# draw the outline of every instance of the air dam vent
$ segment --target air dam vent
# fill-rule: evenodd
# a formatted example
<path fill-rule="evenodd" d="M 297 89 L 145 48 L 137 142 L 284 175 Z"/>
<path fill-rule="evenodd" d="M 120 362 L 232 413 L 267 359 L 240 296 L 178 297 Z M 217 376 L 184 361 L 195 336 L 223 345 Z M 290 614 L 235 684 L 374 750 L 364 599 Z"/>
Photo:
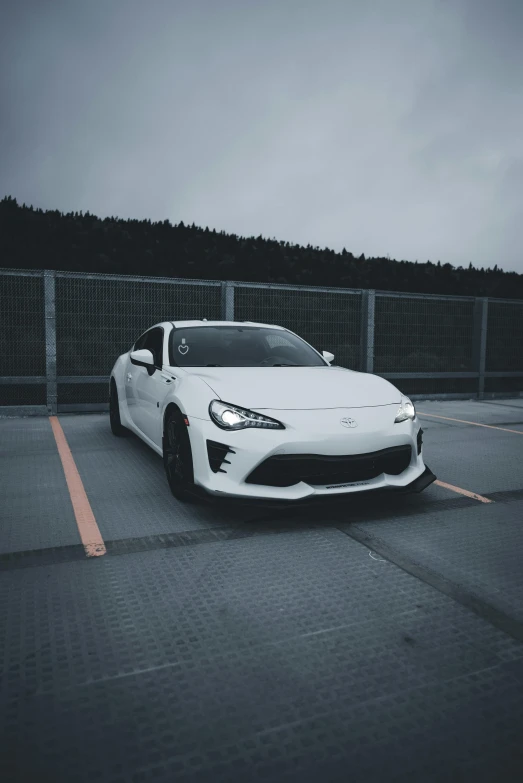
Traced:
<path fill-rule="evenodd" d="M 221 472 L 227 472 L 221 468 L 223 463 L 230 464 L 229 460 L 225 459 L 228 454 L 236 454 L 228 445 L 213 441 L 207 439 L 207 450 L 210 468 L 214 473 Z"/>
<path fill-rule="evenodd" d="M 253 471 L 246 480 L 247 483 L 281 487 L 294 485 L 302 481 L 313 486 L 323 486 L 331 484 L 348 483 L 370 480 L 382 474 L 399 475 L 410 465 L 412 450 L 410 445 L 387 448 L 373 453 L 342 456 L 330 456 L 305 454 L 279 455 L 268 458 Z"/>
<path fill-rule="evenodd" d="M 423 431 L 420 427 L 420 429 L 417 436 L 417 452 L 418 456 L 421 453 L 423 438 L 422 439 L 423 433 Z"/>

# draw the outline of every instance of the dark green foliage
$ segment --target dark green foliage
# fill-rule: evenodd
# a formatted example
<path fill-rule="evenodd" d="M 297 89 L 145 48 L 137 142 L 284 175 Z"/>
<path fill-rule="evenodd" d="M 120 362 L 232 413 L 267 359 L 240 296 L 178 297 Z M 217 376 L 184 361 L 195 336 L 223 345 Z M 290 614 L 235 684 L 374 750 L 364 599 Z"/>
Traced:
<path fill-rule="evenodd" d="M 304 247 L 260 236 L 247 238 L 182 223 L 173 226 L 168 220 L 158 221 L 111 218 L 101 219 L 90 213 L 74 212 L 63 214 L 56 210 L 45 211 L 18 204 L 15 198 L 7 196 L 0 203 L 0 263 L 2 267 L 109 273 L 203 279 L 282 283 L 458 295 L 523 298 L 523 275 L 500 270 L 496 264 L 493 269 L 476 269 L 470 262 L 467 268 L 438 263 L 415 263 L 392 260 L 388 257 L 372 258 L 361 255 L 356 257 L 345 249 L 340 253 L 308 245 Z"/>

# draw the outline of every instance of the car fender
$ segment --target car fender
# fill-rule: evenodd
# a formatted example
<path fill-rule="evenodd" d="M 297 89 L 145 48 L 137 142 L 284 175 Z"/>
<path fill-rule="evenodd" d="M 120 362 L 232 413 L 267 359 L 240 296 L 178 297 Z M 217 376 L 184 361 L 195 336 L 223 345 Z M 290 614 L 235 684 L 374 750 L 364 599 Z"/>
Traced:
<path fill-rule="evenodd" d="M 211 388 L 201 379 L 194 375 L 187 374 L 182 376 L 178 376 L 164 399 L 161 413 L 162 417 L 162 424 L 165 420 L 165 414 L 169 405 L 175 404 L 187 417 L 191 417 L 206 420 L 210 419 L 208 410 L 210 402 L 218 397 Z"/>
<path fill-rule="evenodd" d="M 378 378 L 381 383 L 383 388 L 389 388 L 393 390 L 397 393 L 399 398 L 405 396 L 392 382 L 387 379 L 374 373 L 368 375 L 371 375 L 375 378 Z M 366 374 L 356 371 L 358 375 Z"/>
<path fill-rule="evenodd" d="M 112 368 L 110 375 L 110 381 L 114 378 L 119 396 L 120 397 L 121 391 L 124 391 L 124 374 L 128 353 L 119 356 Z"/>
<path fill-rule="evenodd" d="M 110 373 L 109 387 L 113 378 L 115 382 L 117 390 L 120 410 L 120 414 L 122 418 L 122 422 L 126 427 L 129 422 L 126 393 L 125 388 L 125 370 L 127 362 L 128 352 L 118 357 Z"/>

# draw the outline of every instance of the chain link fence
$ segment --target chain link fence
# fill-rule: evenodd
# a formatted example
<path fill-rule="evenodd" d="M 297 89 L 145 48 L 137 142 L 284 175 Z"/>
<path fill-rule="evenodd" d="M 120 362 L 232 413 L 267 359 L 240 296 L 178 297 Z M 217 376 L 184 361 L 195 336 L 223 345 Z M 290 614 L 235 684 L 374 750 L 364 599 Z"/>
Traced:
<path fill-rule="evenodd" d="M 101 276 L 64 276 L 59 273 L 56 278 L 56 308 L 57 376 L 108 376 L 117 357 L 128 350 L 138 336 L 155 323 L 167 320 L 205 317 L 212 319 L 221 319 L 221 285 L 215 282 L 202 285 L 170 280 L 166 282 L 128 278 L 108 278 Z"/>
<path fill-rule="evenodd" d="M 478 391 L 478 380 L 475 373 L 474 341 L 475 337 L 475 299 L 471 297 L 456 297 L 401 295 L 383 292 L 376 295 L 374 331 L 374 372 L 387 377 L 409 395 L 454 394 L 472 395 Z"/>
<path fill-rule="evenodd" d="M 377 293 L 375 313 L 375 350 L 374 369 L 376 373 L 405 372 L 449 372 L 472 371 L 474 326 L 473 322 L 474 308 L 474 299 L 426 297 L 420 298 L 413 295 L 395 296 Z"/>
<path fill-rule="evenodd" d="M 234 320 L 247 320 L 283 326 L 296 333 L 318 350 L 332 350 L 336 355 L 336 364 L 359 370 L 360 362 L 361 317 L 361 291 L 327 289 L 309 289 L 293 287 L 253 285 L 244 283 L 234 283 Z"/>
<path fill-rule="evenodd" d="M 197 280 L 25 270 L 0 269 L 0 407 L 3 412 L 53 413 L 70 410 L 102 410 L 107 408 L 108 376 L 117 356 L 127 351 L 141 333 L 159 321 L 191 319 L 254 321 L 285 326 L 300 335 L 317 349 L 333 351 L 336 365 L 386 376 L 405 393 L 415 397 L 478 396 L 523 392 L 523 301 L 456 297 L 231 281 Z"/>
<path fill-rule="evenodd" d="M 0 269 L 0 377 L 11 381 L 7 384 L 0 383 L 0 406 L 46 405 L 47 397 L 45 318 L 44 280 L 42 272 L 33 272 L 22 275 L 1 274 Z"/>

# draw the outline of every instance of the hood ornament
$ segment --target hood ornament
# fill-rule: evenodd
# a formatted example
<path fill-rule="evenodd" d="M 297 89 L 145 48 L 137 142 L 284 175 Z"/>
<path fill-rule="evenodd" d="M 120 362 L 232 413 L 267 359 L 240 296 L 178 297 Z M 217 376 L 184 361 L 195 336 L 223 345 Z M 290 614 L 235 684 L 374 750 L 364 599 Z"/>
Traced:
<path fill-rule="evenodd" d="M 358 423 L 353 419 L 349 417 L 341 418 L 340 422 L 342 425 L 348 428 L 354 428 L 358 426 Z"/>

